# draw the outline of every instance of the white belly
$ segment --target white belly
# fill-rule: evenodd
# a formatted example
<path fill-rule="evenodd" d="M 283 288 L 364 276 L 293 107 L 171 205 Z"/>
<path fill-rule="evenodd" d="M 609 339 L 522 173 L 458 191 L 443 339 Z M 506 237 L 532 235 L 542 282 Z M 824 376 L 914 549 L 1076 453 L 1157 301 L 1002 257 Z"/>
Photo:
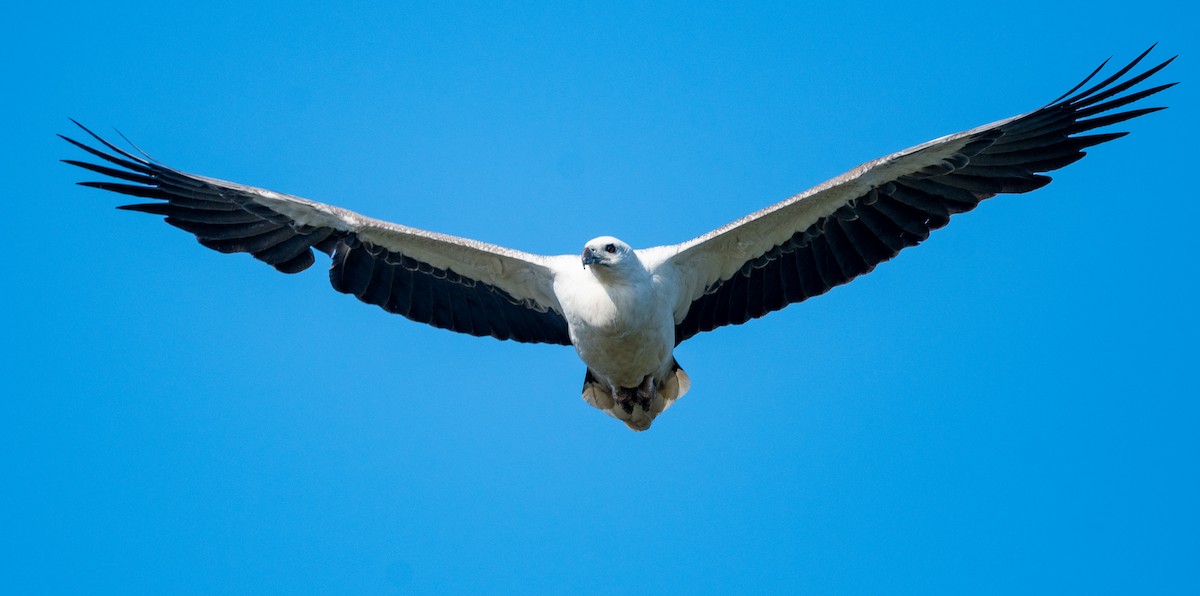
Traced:
<path fill-rule="evenodd" d="M 653 376 L 661 380 L 671 370 L 674 341 L 674 322 L 669 301 L 659 292 L 659 287 L 648 278 L 640 285 L 602 287 L 593 277 L 589 283 L 577 283 L 569 295 L 560 297 L 572 341 L 580 357 L 594 373 L 610 384 L 620 387 L 638 387 L 646 376 Z"/>
<path fill-rule="evenodd" d="M 572 331 L 572 339 L 581 358 L 592 371 L 615 386 L 630 388 L 639 386 L 646 376 L 661 378 L 670 366 L 673 341 L 665 338 L 660 328 L 647 329 L 620 335 L 609 335 L 603 329 L 585 328 Z"/>

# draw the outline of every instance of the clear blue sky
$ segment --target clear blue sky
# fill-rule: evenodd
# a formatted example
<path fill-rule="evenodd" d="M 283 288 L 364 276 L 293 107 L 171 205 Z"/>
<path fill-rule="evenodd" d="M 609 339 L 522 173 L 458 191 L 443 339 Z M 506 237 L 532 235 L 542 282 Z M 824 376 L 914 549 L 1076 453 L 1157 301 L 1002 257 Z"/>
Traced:
<path fill-rule="evenodd" d="M 19 593 L 647 593 L 1197 593 L 1200 589 L 1200 413 L 1195 169 L 1197 18 L 1183 3 L 1150 1 L 1063 11 L 1046 2 L 950 3 L 940 7 L 675 5 L 663 7 L 508 3 L 428 9 L 375 5 L 148 3 L 20 4 L 0 25 L 6 112 L 7 269 L 0 449 L 0 584 Z M 395 317 L 330 290 L 322 266 L 287 277 L 243 255 L 218 255 L 153 217 L 116 211 L 122 197 L 72 185 L 88 176 L 56 161 L 82 155 L 54 137 L 74 117 L 105 133 L 117 127 L 158 159 L 186 170 L 306 196 L 405 224 L 544 253 L 575 253 L 588 238 L 609 232 L 639 246 L 679 242 L 788 196 L 872 158 L 1038 106 L 1066 90 L 1108 55 L 1126 61 L 1157 40 L 1157 57 L 1183 54 L 1160 78 L 1184 83 L 1148 103 L 1173 107 L 1127 125 L 1133 135 L 1099 148 L 1035 194 L 994 198 L 864 278 L 761 320 L 696 337 L 676 352 L 694 387 L 649 433 L 634 434 L 579 399 L 584 368 L 570 348 L 510 344 L 448 333 Z"/>

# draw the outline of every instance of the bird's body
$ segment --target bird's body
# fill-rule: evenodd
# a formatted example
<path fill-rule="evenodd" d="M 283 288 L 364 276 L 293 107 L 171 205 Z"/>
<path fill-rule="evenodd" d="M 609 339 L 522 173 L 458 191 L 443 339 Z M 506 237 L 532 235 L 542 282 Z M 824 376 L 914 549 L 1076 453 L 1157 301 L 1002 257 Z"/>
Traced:
<path fill-rule="evenodd" d="M 68 139 L 71 143 L 117 167 L 67 160 L 73 164 L 124 182 L 87 182 L 82 184 L 160 201 L 122 207 L 165 216 L 168 223 L 192 233 L 205 246 L 224 252 L 245 252 L 285 273 L 297 273 L 314 264 L 314 250 L 331 255 L 330 280 L 335 289 L 415 321 L 468 334 L 520 341 L 573 345 L 587 367 L 582 394 L 585 401 L 641 431 L 689 389 L 690 381 L 673 357 L 674 347 L 697 333 L 744 322 L 817 295 L 867 272 L 947 223 L 951 215 L 973 209 L 980 201 L 998 194 L 1028 192 L 1051 182 L 1043 172 L 1059 169 L 1085 156 L 1084 149 L 1125 135 L 1121 133 L 1080 134 L 1161 109 L 1114 110 L 1168 88 L 1170 84 L 1124 93 L 1168 65 L 1170 60 L 1122 81 L 1150 50 L 1114 75 L 1076 94 L 1100 69 L 1059 99 L 1035 111 L 941 138 L 867 163 L 825 183 L 687 242 L 638 250 L 615 238 L 602 236 L 586 243 L 582 255 L 542 256 L 376 220 L 336 207 L 263 189 L 188 174 L 122 150 L 93 134 L 112 153 Z"/>
<path fill-rule="evenodd" d="M 594 394 L 589 402 L 639 430 L 647 428 L 652 418 L 685 393 L 688 385 L 662 391 L 667 381 L 675 378 L 677 368 L 673 360 L 676 290 L 678 286 L 671 268 L 650 271 L 631 247 L 613 237 L 600 237 L 589 242 L 585 248 L 585 262 L 589 251 L 603 255 L 581 268 L 569 265 L 555 270 L 554 290 L 568 325 L 571 341 L 589 371 L 585 387 L 585 395 L 589 390 Z M 643 391 L 642 399 L 636 399 L 639 388 Z M 606 255 L 606 246 L 615 249 Z"/>
<path fill-rule="evenodd" d="M 633 262 L 619 273 L 593 267 L 580 273 L 556 271 L 555 292 L 567 322 L 572 342 L 581 358 L 593 372 L 621 387 L 637 387 L 647 375 L 662 374 L 661 368 L 670 358 L 674 345 L 674 325 L 669 288 L 638 262 Z"/>

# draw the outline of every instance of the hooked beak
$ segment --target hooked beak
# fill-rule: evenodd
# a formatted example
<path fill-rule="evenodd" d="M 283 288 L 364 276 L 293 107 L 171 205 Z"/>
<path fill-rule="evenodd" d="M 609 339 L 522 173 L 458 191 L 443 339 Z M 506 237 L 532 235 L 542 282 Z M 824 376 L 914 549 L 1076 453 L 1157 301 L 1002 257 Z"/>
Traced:
<path fill-rule="evenodd" d="M 585 269 L 588 265 L 602 263 L 603 259 L 598 255 L 594 249 L 588 247 L 584 249 L 582 256 L 582 263 Z"/>

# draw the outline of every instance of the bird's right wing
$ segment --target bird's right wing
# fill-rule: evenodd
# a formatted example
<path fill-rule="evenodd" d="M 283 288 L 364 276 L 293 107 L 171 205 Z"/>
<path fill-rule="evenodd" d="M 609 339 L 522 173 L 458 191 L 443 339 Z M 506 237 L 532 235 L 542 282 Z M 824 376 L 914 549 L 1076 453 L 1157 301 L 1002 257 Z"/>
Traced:
<path fill-rule="evenodd" d="M 186 173 L 120 149 L 79 125 L 109 151 L 102 150 L 64 136 L 67 141 L 116 167 L 69 160 L 65 162 L 124 182 L 85 182 L 81 184 L 124 194 L 162 201 L 122 206 L 126 209 L 165 216 L 165 222 L 191 233 L 205 246 L 226 253 L 245 252 L 287 274 L 301 271 L 314 264 L 313 248 L 331 255 L 330 281 L 335 289 L 412 320 L 463 333 L 526 342 L 570 344 L 566 323 L 553 290 L 554 262 L 564 257 L 544 257 L 462 238 L 415 229 L 361 216 L 351 211 L 289 195 Z"/>

